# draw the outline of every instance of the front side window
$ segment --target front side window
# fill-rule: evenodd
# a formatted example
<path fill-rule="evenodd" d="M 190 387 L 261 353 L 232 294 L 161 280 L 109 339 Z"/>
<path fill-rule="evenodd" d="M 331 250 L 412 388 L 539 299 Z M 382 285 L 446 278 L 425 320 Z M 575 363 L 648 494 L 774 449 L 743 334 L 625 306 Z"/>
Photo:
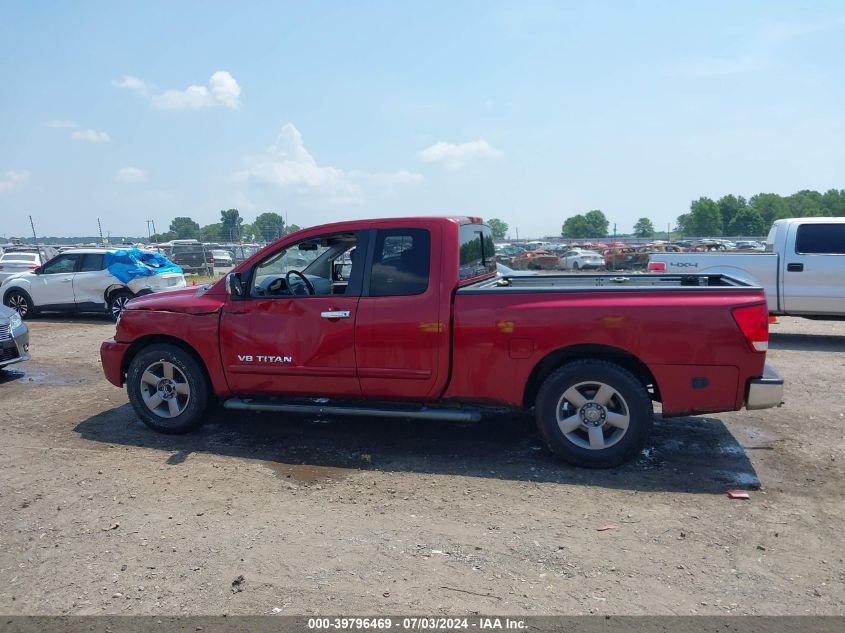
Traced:
<path fill-rule="evenodd" d="M 424 229 L 390 229 L 377 231 L 369 289 L 369 296 L 401 296 L 423 294 L 429 285 L 430 251 L 430 233 Z"/>
<path fill-rule="evenodd" d="M 55 258 L 43 266 L 41 270 L 42 274 L 48 274 L 71 273 L 75 271 L 78 255 L 62 255 Z"/>
<path fill-rule="evenodd" d="M 349 294 L 354 292 L 349 288 L 354 275 L 360 276 L 361 258 L 357 257 L 358 238 L 354 232 L 306 239 L 283 250 L 275 252 L 257 265 L 252 279 L 251 296 L 262 297 Z"/>
<path fill-rule="evenodd" d="M 799 254 L 845 254 L 845 224 L 802 224 L 797 231 L 795 251 Z"/>

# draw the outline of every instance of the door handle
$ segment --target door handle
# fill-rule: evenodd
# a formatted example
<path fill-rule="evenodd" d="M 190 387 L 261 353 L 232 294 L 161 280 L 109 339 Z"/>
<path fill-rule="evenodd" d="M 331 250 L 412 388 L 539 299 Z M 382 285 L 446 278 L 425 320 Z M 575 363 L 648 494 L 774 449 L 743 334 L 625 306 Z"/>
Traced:
<path fill-rule="evenodd" d="M 350 318 L 352 312 L 348 310 L 335 310 L 333 311 L 327 311 L 321 312 L 321 317 L 327 319 L 333 319 Z"/>
<path fill-rule="evenodd" d="M 69 283 L 73 280 L 69 279 L 64 279 L 60 282 L 63 283 Z"/>
<path fill-rule="evenodd" d="M 804 268 L 804 267 L 803 263 L 788 263 L 787 266 L 787 271 L 792 272 L 802 272 Z"/>

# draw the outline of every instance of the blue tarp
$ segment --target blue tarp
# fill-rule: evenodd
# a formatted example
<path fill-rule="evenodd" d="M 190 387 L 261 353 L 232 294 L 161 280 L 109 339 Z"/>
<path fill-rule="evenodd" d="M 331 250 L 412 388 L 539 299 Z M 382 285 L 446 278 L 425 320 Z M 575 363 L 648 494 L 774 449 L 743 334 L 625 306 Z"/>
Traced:
<path fill-rule="evenodd" d="M 132 279 L 151 276 L 163 273 L 183 273 L 183 269 L 159 253 L 155 252 L 142 251 L 136 248 L 108 252 L 105 256 L 105 264 L 110 273 L 124 283 L 128 283 Z"/>

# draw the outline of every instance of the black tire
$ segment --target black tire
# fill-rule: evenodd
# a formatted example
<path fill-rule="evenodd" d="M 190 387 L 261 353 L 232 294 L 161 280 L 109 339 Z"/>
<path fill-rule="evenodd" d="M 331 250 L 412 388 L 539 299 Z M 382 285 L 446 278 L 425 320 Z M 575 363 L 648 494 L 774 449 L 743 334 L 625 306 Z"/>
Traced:
<path fill-rule="evenodd" d="M 577 261 L 573 263 L 573 268 L 576 272 L 580 270 L 580 267 Z"/>
<path fill-rule="evenodd" d="M 126 382 L 129 400 L 138 416 L 147 426 L 162 433 L 173 434 L 185 433 L 201 425 L 209 403 L 209 385 L 205 372 L 193 355 L 178 346 L 166 344 L 156 344 L 142 350 L 134 357 L 129 366 Z M 168 379 L 168 364 L 170 375 Z"/>
<path fill-rule="evenodd" d="M 642 450 L 650 435 L 653 423 L 653 411 L 650 397 L 642 383 L 627 370 L 611 362 L 595 360 L 582 360 L 566 364 L 550 375 L 541 386 L 536 401 L 536 422 L 539 432 L 552 452 L 570 464 L 590 468 L 607 468 L 619 465 L 633 459 Z M 605 389 L 598 399 L 600 389 Z"/>
<path fill-rule="evenodd" d="M 23 320 L 29 319 L 37 314 L 37 308 L 29 295 L 24 290 L 18 289 L 12 289 L 7 292 L 4 297 L 4 304 L 9 307 L 17 311 L 20 316 Z"/>
<path fill-rule="evenodd" d="M 136 296 L 128 290 L 119 290 L 109 295 L 108 304 L 108 313 L 111 319 L 116 323 L 127 302 Z"/>

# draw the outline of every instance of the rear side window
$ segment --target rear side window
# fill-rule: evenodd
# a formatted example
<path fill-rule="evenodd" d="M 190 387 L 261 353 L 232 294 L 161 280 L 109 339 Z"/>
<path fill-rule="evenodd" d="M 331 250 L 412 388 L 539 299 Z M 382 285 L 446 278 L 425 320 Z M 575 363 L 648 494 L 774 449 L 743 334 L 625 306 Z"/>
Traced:
<path fill-rule="evenodd" d="M 424 229 L 392 229 L 377 231 L 369 289 L 369 296 L 397 296 L 422 294 L 427 290 L 429 282 L 430 254 L 430 233 Z"/>
<path fill-rule="evenodd" d="M 37 261 L 37 256 L 34 254 L 17 253 L 13 252 L 4 254 L 0 258 L 0 260 L 5 261 L 9 261 L 28 262 L 33 263 Z"/>
<path fill-rule="evenodd" d="M 85 254 L 83 257 L 81 266 L 78 272 L 90 272 L 103 270 L 105 268 L 104 263 L 104 254 Z"/>
<path fill-rule="evenodd" d="M 461 280 L 496 271 L 495 250 L 492 232 L 489 226 L 477 224 L 462 224 L 459 231 L 460 245 L 459 276 Z"/>
<path fill-rule="evenodd" d="M 804 254 L 845 254 L 845 224 L 802 224 L 797 231 L 795 253 Z"/>

